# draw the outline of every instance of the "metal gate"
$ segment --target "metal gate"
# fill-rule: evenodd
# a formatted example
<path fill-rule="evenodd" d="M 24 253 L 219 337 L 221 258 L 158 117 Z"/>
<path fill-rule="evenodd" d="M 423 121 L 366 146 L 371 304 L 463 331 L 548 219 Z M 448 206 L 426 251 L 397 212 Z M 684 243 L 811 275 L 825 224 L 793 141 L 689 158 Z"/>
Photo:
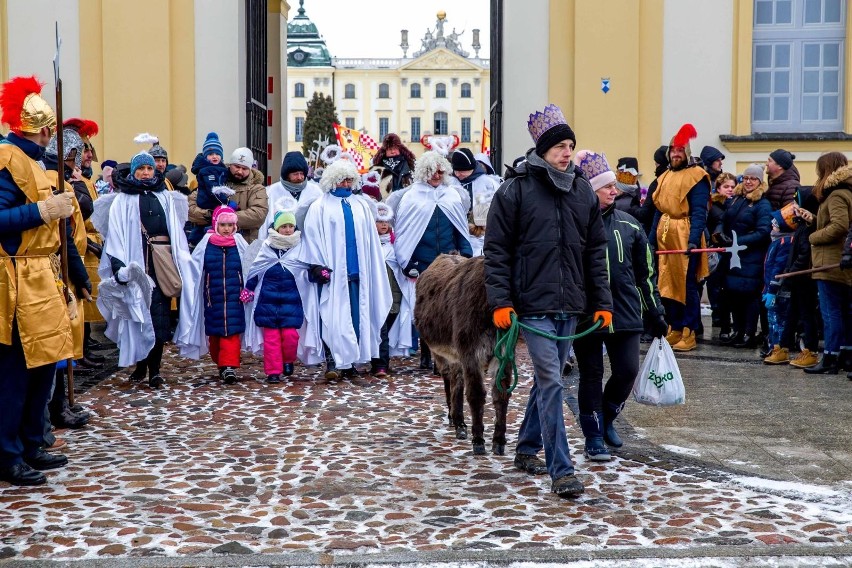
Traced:
<path fill-rule="evenodd" d="M 246 122 L 247 144 L 257 161 L 259 170 L 266 176 L 268 151 L 267 102 L 267 0 L 245 0 L 246 28 L 246 51 L 247 55 L 246 68 Z"/>

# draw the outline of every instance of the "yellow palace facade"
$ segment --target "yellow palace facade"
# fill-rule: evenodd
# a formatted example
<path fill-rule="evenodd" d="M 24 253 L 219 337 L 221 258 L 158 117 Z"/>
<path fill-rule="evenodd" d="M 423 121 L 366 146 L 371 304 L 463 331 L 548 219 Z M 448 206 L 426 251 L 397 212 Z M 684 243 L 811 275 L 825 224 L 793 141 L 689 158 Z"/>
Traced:
<path fill-rule="evenodd" d="M 852 155 L 852 12 L 849 0 L 530 0 L 492 0 L 492 18 L 498 18 L 503 37 L 498 53 L 492 44 L 492 68 L 499 67 L 502 76 L 496 108 L 502 112 L 503 163 L 509 163 L 531 145 L 525 128 L 528 114 L 550 102 L 560 105 L 576 134 L 578 147 L 604 151 L 612 163 L 620 156 L 638 156 L 646 185 L 652 179 L 654 150 L 669 139 L 685 121 L 695 125 L 699 136 L 691 145 L 696 155 L 705 144 L 717 147 L 726 155 L 725 170 L 739 173 L 751 162 L 764 162 L 772 150 L 782 147 L 794 153 L 803 184 L 815 181 L 814 161 L 825 151 L 836 150 Z"/>
<path fill-rule="evenodd" d="M 218 133 L 227 156 L 239 146 L 249 146 L 262 167 L 268 159 L 276 173 L 285 149 L 286 121 L 281 120 L 286 103 L 286 64 L 282 61 L 289 5 L 284 0 L 146 0 L 142 2 L 122 0 L 0 0 L 0 81 L 16 75 L 37 75 L 45 84 L 45 99 L 54 104 L 53 60 L 55 49 L 55 25 L 58 21 L 62 42 L 60 59 L 65 117 L 80 116 L 97 121 L 102 132 L 93 139 L 99 158 L 126 161 L 142 148 L 131 140 L 138 134 L 145 131 L 158 136 L 172 163 L 190 164 L 210 130 Z"/>

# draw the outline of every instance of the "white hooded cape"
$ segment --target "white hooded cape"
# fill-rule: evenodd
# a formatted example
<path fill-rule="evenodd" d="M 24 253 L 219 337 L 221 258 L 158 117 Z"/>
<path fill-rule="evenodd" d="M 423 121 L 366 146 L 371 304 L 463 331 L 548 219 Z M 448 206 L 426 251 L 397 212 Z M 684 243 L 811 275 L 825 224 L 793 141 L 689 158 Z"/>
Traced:
<path fill-rule="evenodd" d="M 187 280 L 184 280 L 184 292 L 180 299 L 180 317 L 174 339 L 175 345 L 180 349 L 180 356 L 197 360 L 209 352 L 209 347 L 205 329 L 204 316 L 203 284 L 204 280 L 203 269 L 205 252 L 212 233 L 207 232 L 193 251 L 190 261 L 185 272 L 189 275 L 188 280 L 192 283 L 191 287 L 187 286 Z M 242 260 L 248 246 L 247 241 L 237 232 L 234 236 L 239 254 Z M 243 348 L 245 346 L 245 333 L 242 339 Z"/>
<path fill-rule="evenodd" d="M 294 213 L 296 216 L 297 227 L 301 230 L 304 222 L 304 218 L 311 203 L 322 196 L 323 192 L 318 183 L 308 179 L 306 186 L 300 194 L 298 199 L 294 198 L 281 182 L 279 181 L 267 187 L 268 212 L 263 227 L 265 228 L 271 226 L 275 215 L 279 211 L 288 211 Z"/>
<path fill-rule="evenodd" d="M 375 226 L 373 210 L 365 200 L 357 196 L 347 198 L 351 206 L 357 243 L 359 267 L 360 323 L 360 342 L 356 336 L 351 317 L 346 263 L 345 232 L 342 199 L 327 193 L 312 204 L 307 213 L 302 231 L 302 242 L 293 252 L 295 259 L 307 265 L 321 265 L 332 269 L 331 281 L 321 287 L 317 313 L 308 313 L 315 306 L 302 302 L 308 323 L 306 340 L 315 345 L 320 336 L 329 347 L 337 366 L 345 369 L 356 363 L 365 363 L 378 356 L 381 329 L 392 305 L 392 297 L 385 267 L 384 256 Z"/>
<path fill-rule="evenodd" d="M 114 197 L 99 206 L 100 227 L 96 227 L 105 237 L 105 245 L 98 271 L 101 281 L 98 294 L 104 286 L 104 295 L 113 301 L 98 299 L 98 307 L 105 319 L 107 326 L 104 334 L 119 346 L 119 366 L 126 367 L 146 358 L 156 341 L 150 314 L 150 291 L 146 302 L 143 286 L 127 284 L 125 298 L 126 310 L 120 309 L 115 305 L 117 298 L 115 291 L 120 290 L 112 272 L 110 257 L 116 258 L 129 268 L 134 264 L 143 268 L 145 264 L 139 209 L 139 195 L 118 193 Z M 165 213 L 167 226 L 171 242 L 172 256 L 181 278 L 184 291 L 192 290 L 195 284 L 189 277 L 190 254 L 183 228 L 187 219 L 188 207 L 186 197 L 177 192 L 161 191 L 154 193 Z M 137 316 L 145 312 L 141 322 Z M 131 319 L 127 319 L 127 314 L 135 314 Z"/>
<path fill-rule="evenodd" d="M 407 351 L 413 347 L 412 330 L 412 319 L 415 290 L 415 281 L 405 276 L 399 263 L 396 258 L 393 244 L 389 242 L 381 244 L 386 264 L 390 267 L 394 277 L 401 290 L 402 297 L 399 314 L 389 332 L 389 343 L 391 356 L 408 356 Z"/>
<path fill-rule="evenodd" d="M 297 354 L 300 361 L 305 364 L 316 364 L 322 360 L 322 348 L 318 333 L 315 337 L 310 336 L 308 318 L 309 314 L 315 317 L 318 313 L 316 285 L 309 281 L 307 265 L 296 260 L 301 244 L 295 246 L 279 258 L 277 251 L 269 243 L 268 239 L 263 241 L 259 251 L 245 275 L 246 283 L 257 275 L 258 281 L 254 291 L 255 300 L 248 305 L 246 333 L 244 335 L 246 347 L 257 355 L 261 355 L 263 350 L 263 330 L 254 322 L 254 314 L 261 292 L 266 271 L 275 264 L 278 263 L 293 274 L 299 293 L 306 318 L 299 332 L 299 343 Z M 319 329 L 318 323 L 314 322 L 314 328 Z"/>
<path fill-rule="evenodd" d="M 436 207 L 440 207 L 456 229 L 466 238 L 470 238 L 467 217 L 467 210 L 455 186 L 440 185 L 436 189 L 425 183 L 419 182 L 410 186 L 398 203 L 394 226 L 396 235 L 395 248 L 396 257 L 399 263 L 403 268 L 407 266 L 416 247 L 422 237 Z"/>

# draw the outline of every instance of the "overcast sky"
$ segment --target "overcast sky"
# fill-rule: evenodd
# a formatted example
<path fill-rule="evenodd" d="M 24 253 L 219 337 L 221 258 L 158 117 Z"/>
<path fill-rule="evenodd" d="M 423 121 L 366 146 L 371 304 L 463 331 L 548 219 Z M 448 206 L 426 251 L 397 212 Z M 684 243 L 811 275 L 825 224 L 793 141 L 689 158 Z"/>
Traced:
<path fill-rule="evenodd" d="M 304 7 L 307 15 L 317 26 L 333 57 L 350 58 L 362 57 L 366 58 L 403 57 L 400 45 L 400 29 L 409 29 L 409 55 L 420 49 L 421 41 L 427 28 L 435 28 L 437 11 L 444 10 L 447 14 L 444 34 L 449 34 L 455 28 L 458 33 L 464 30 L 461 40 L 463 48 L 473 56 L 471 29 L 480 28 L 480 57 L 489 58 L 489 31 L 490 25 L 489 0 L 405 0 L 393 2 L 386 0 L 305 0 Z M 296 16 L 299 6 L 299 0 L 290 0 L 292 18 Z"/>

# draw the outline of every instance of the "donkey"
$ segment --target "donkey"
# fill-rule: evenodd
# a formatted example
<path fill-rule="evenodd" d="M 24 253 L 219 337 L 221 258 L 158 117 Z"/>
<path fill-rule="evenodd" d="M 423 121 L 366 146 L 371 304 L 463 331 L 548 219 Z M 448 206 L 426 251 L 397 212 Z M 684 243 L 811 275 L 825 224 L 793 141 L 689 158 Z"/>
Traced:
<path fill-rule="evenodd" d="M 457 439 L 467 439 L 468 433 L 463 410 L 465 391 L 472 416 L 472 442 L 475 455 L 486 455 L 484 435 L 485 378 L 483 372 L 487 369 L 492 377 L 499 367 L 493 353 L 496 341 L 496 333 L 486 296 L 483 257 L 467 259 L 457 255 L 440 255 L 418 279 L 414 315 L 415 323 L 421 338 L 430 348 L 437 367 L 443 379 L 449 419 L 455 430 Z M 492 401 L 496 415 L 492 444 L 492 453 L 505 456 L 507 407 L 510 396 L 511 370 L 507 364 L 501 383 L 502 392 L 492 385 Z"/>

